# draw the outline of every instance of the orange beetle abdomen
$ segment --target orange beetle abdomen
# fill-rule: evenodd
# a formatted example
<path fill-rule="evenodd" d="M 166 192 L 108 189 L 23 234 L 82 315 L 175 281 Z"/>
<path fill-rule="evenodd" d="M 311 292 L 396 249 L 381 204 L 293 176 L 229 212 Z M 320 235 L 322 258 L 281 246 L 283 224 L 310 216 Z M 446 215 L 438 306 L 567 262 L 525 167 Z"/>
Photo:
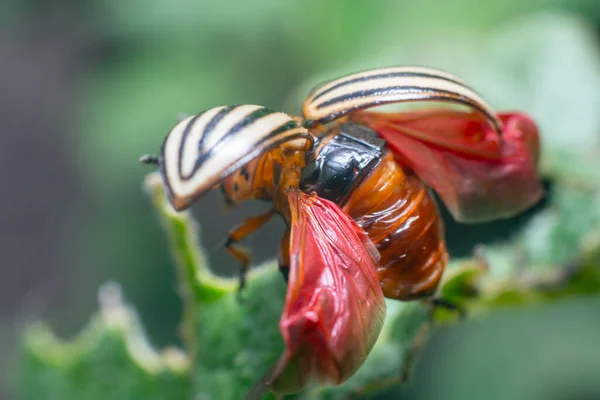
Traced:
<path fill-rule="evenodd" d="M 387 152 L 376 167 L 371 172 L 356 188 L 343 206 L 344 211 L 350 215 L 367 233 L 381 254 L 381 258 L 377 266 L 377 272 L 385 297 L 401 300 L 409 300 L 427 297 L 433 294 L 436 289 L 448 260 L 448 255 L 444 241 L 443 224 L 436 204 L 424 184 L 416 175 L 403 169 L 395 162 L 391 153 Z"/>

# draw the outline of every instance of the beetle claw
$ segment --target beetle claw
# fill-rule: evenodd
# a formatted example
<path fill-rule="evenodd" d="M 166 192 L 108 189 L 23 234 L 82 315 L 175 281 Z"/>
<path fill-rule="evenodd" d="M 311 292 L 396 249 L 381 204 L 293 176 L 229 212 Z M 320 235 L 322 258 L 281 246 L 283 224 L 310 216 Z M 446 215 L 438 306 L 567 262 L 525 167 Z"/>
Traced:
<path fill-rule="evenodd" d="M 247 270 L 243 267 L 239 275 L 239 285 L 236 293 L 238 302 L 242 303 L 245 299 L 244 294 L 247 282 L 246 277 Z"/>
<path fill-rule="evenodd" d="M 438 308 L 443 308 L 447 310 L 457 312 L 460 320 L 465 319 L 467 315 L 466 310 L 463 306 L 448 300 L 441 298 L 434 298 L 429 301 L 432 307 L 434 312 Z"/>

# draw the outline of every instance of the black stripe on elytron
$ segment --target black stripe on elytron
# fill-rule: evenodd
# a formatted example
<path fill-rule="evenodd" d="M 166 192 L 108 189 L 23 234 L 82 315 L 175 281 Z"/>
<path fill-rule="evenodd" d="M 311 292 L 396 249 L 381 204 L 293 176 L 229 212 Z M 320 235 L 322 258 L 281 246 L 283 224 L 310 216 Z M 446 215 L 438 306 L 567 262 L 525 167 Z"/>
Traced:
<path fill-rule="evenodd" d="M 309 138 L 310 134 L 307 132 L 300 131 L 288 136 L 283 137 L 268 144 L 268 145 L 261 148 L 268 140 L 290 130 L 298 128 L 299 126 L 295 121 L 291 121 L 284 124 L 270 133 L 255 144 L 255 150 L 250 152 L 246 155 L 238 160 L 229 168 L 225 172 L 222 176 L 226 176 L 232 173 L 263 153 L 285 141 L 291 140 L 302 137 Z M 314 144 L 314 140 L 310 138 L 313 144 Z M 280 175 L 276 173 L 275 176 Z"/>
<path fill-rule="evenodd" d="M 339 103 L 352 100 L 357 98 L 370 97 L 368 96 L 378 95 L 382 96 L 390 94 L 398 94 L 403 92 L 416 94 L 421 93 L 440 93 L 447 94 L 459 99 L 467 99 L 467 97 L 461 94 L 452 91 L 427 87 L 413 86 L 392 86 L 390 87 L 376 88 L 352 92 L 327 100 L 315 106 L 316 109 L 320 109 Z"/>
<path fill-rule="evenodd" d="M 206 139 L 214 130 L 216 126 L 223 118 L 226 115 L 239 106 L 240 105 L 234 105 L 225 107 L 216 114 L 213 117 L 206 125 L 203 131 L 198 144 L 198 149 L 200 156 L 205 152 L 204 145 Z"/>
<path fill-rule="evenodd" d="M 469 105 L 479 110 L 493 119 L 493 116 L 491 115 L 474 100 L 470 100 L 465 96 L 452 91 L 414 86 L 392 86 L 394 87 L 379 88 L 364 90 L 350 93 L 330 99 L 315 106 L 315 108 L 319 109 L 339 103 L 359 98 L 367 97 L 380 94 L 381 96 L 389 94 L 394 94 L 403 92 L 415 94 L 424 93 L 430 93 L 432 94 L 431 98 L 436 97 L 440 99 L 448 99 L 448 97 L 442 96 L 435 96 L 436 93 L 441 93 L 449 95 L 457 102 Z M 383 100 L 372 104 L 377 104 L 384 102 Z M 385 101 L 386 102 L 393 102 L 395 100 Z"/>
<path fill-rule="evenodd" d="M 418 92 L 441 93 L 446 93 L 454 96 L 450 101 L 469 106 L 479 111 L 490 119 L 497 132 L 501 132 L 499 127 L 494 116 L 489 114 L 487 110 L 480 106 L 474 101 L 470 101 L 465 97 L 450 91 L 430 89 L 426 89 L 415 87 L 390 87 L 385 91 L 401 90 Z M 334 112 L 318 120 L 317 123 L 322 124 L 329 122 L 343 115 L 359 109 L 394 102 L 390 101 L 378 100 L 380 101 L 374 101 L 366 105 L 362 104 L 343 111 Z M 357 97 L 364 97 L 376 94 L 381 91 L 380 89 L 372 90 L 356 92 L 349 95 L 340 96 L 320 104 L 316 108 L 322 108 L 335 103 L 350 100 Z M 449 101 L 449 97 L 436 95 L 431 95 L 426 98 L 420 99 L 414 99 L 414 101 L 422 101 L 426 100 L 441 101 Z"/>
<path fill-rule="evenodd" d="M 277 111 L 265 108 L 261 108 L 254 111 L 245 117 L 235 125 L 225 134 L 221 138 L 218 142 L 209 149 L 205 149 L 200 155 L 195 164 L 191 174 L 185 179 L 189 179 L 202 165 L 205 161 L 222 148 L 231 140 L 235 137 L 237 133 L 247 126 L 268 115 L 275 113 Z M 206 132 L 205 136 L 210 134 L 210 132 Z"/>
<path fill-rule="evenodd" d="M 313 102 L 324 95 L 334 90 L 347 85 L 360 82 L 385 78 L 404 77 L 411 77 L 434 78 L 457 84 L 470 90 L 474 90 L 463 82 L 443 76 L 431 73 L 406 71 L 404 72 L 390 72 L 377 74 L 375 75 L 359 77 L 340 82 L 333 86 L 323 91 L 312 99 Z"/>
<path fill-rule="evenodd" d="M 243 128 L 266 116 L 277 112 L 267 108 L 259 108 L 247 116 L 231 128 L 228 133 L 223 136 L 221 140 L 228 138 L 230 136 L 234 135 Z"/>
<path fill-rule="evenodd" d="M 183 151 L 185 143 L 186 143 L 187 137 L 192 127 L 196 121 L 204 112 L 202 112 L 193 116 L 186 126 L 182 135 L 179 147 L 177 165 L 178 163 L 178 173 L 181 178 L 183 178 L 182 171 L 182 165 Z"/>
<path fill-rule="evenodd" d="M 295 121 L 290 121 L 285 123 L 278 128 L 274 130 L 255 144 L 257 147 L 263 144 L 270 139 L 279 135 L 285 132 L 302 127 Z M 310 136 L 313 146 L 314 144 L 314 140 L 308 131 L 304 132 L 299 132 L 290 136 L 287 136 L 279 140 L 274 141 L 268 148 L 270 148 L 284 141 L 290 140 L 294 138 L 306 137 Z M 267 150 L 266 147 L 263 151 Z"/>
<path fill-rule="evenodd" d="M 181 179 L 186 180 L 192 176 L 194 172 L 184 176 L 182 172 L 182 167 L 181 167 L 183 156 L 183 150 L 186 145 L 188 136 L 191 130 L 197 119 L 203 115 L 210 110 L 206 110 L 195 115 L 186 126 L 181 139 L 180 144 L 179 151 L 178 168 L 178 172 Z M 205 128 L 198 144 L 199 152 L 202 152 L 203 143 L 206 137 L 207 132 L 211 132 L 206 128 L 208 128 L 208 124 L 212 124 L 212 127 L 218 123 L 223 116 L 239 105 L 235 105 L 226 107 L 217 113 L 209 122 Z"/>
<path fill-rule="evenodd" d="M 264 137 L 259 141 L 258 141 L 256 145 L 260 145 L 266 141 L 280 134 L 293 129 L 299 128 L 299 125 L 294 121 L 288 121 L 272 131 L 266 136 Z"/>

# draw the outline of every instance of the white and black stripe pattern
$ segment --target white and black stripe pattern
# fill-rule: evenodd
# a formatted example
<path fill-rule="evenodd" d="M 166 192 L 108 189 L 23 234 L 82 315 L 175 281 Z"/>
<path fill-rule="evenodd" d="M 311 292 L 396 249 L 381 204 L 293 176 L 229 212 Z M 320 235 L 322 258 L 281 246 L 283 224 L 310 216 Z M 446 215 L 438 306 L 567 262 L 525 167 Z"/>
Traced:
<path fill-rule="evenodd" d="M 455 103 L 470 107 L 482 113 L 496 130 L 500 131 L 500 124 L 495 115 L 494 111 L 483 98 L 459 78 L 448 73 L 425 67 L 392 67 L 370 70 L 348 75 L 320 85 L 311 91 L 303 105 L 303 114 L 307 121 L 306 125 L 328 123 L 353 111 L 386 104 L 413 101 L 438 101 Z"/>
<path fill-rule="evenodd" d="M 187 118 L 178 123 L 169 133 L 164 141 L 159 159 L 160 169 L 169 193 L 172 205 L 178 210 L 185 208 L 196 198 L 211 188 L 221 180 L 266 150 L 284 141 L 299 137 L 310 137 L 309 133 L 288 115 L 255 105 L 237 105 L 216 107 Z"/>

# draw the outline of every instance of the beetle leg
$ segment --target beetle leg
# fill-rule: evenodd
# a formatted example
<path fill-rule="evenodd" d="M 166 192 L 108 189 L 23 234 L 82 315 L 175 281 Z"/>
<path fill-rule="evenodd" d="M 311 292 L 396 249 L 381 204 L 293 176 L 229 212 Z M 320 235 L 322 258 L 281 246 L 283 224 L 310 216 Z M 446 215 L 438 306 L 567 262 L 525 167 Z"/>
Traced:
<path fill-rule="evenodd" d="M 466 311 L 464 307 L 458 304 L 445 299 L 440 297 L 435 297 L 429 300 L 430 305 L 432 306 L 434 310 L 438 308 L 443 308 L 450 311 L 457 312 L 460 319 L 464 319 L 466 316 Z"/>
<path fill-rule="evenodd" d="M 248 218 L 232 229 L 228 233 L 228 237 L 225 243 L 226 250 L 237 260 L 241 263 L 240 282 L 239 290 L 241 291 L 245 286 L 246 280 L 246 274 L 249 269 L 251 260 L 249 252 L 247 249 L 237 243 L 257 230 L 267 223 L 274 214 L 275 210 L 271 209 L 263 214 Z"/>
<path fill-rule="evenodd" d="M 290 231 L 288 228 L 281 239 L 278 258 L 279 269 L 283 276 L 287 284 L 289 278 L 290 258 L 289 250 L 290 244 Z"/>
<path fill-rule="evenodd" d="M 228 241 L 225 246 L 230 255 L 240 262 L 241 266 L 239 277 L 239 287 L 238 291 L 242 291 L 245 286 L 246 282 L 246 274 L 249 269 L 250 265 L 250 255 L 248 250 L 242 246 L 233 243 Z"/>

